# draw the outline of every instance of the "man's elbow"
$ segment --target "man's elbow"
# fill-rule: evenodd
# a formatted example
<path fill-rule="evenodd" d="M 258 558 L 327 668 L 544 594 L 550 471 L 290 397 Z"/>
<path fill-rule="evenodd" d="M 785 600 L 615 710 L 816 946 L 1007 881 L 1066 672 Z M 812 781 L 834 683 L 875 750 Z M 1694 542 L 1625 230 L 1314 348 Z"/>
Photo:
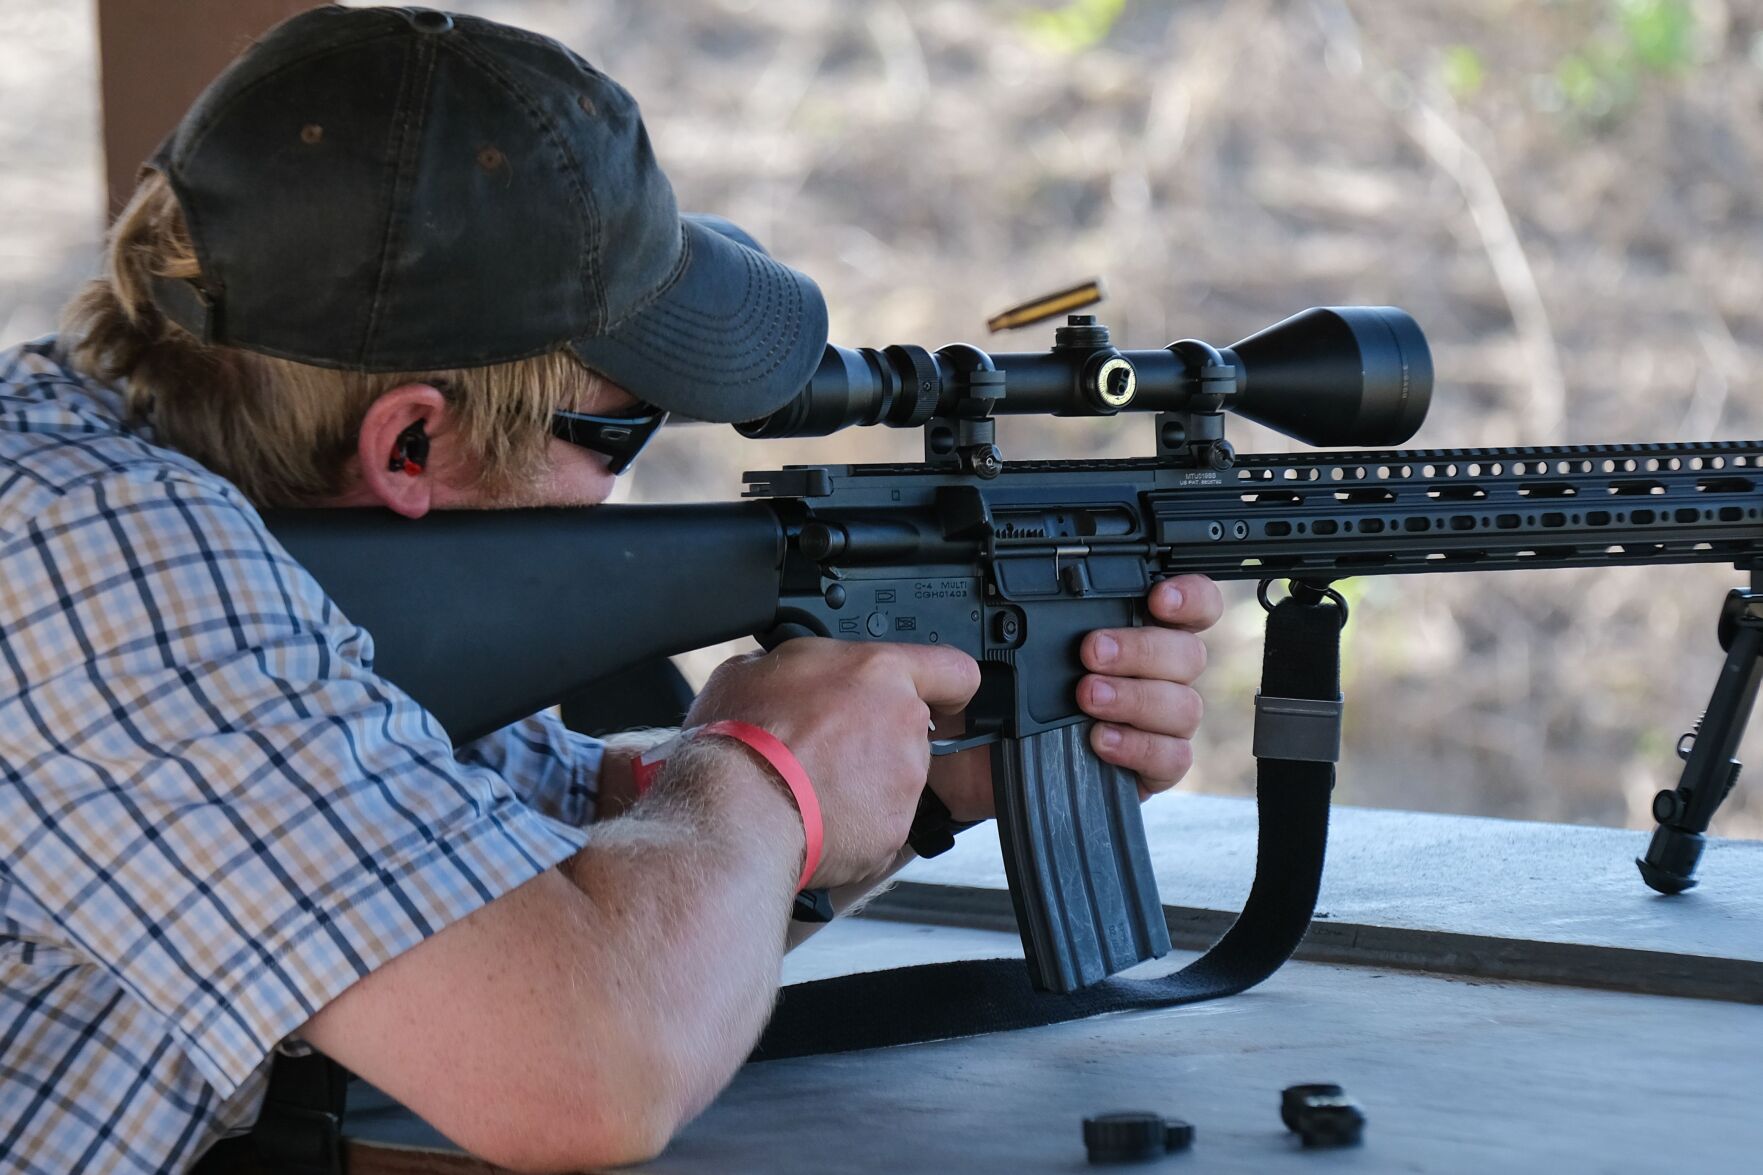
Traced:
<path fill-rule="evenodd" d="M 720 1090 L 721 1083 L 651 1049 L 640 1052 L 621 1050 L 601 1040 L 598 1047 L 547 1068 L 548 1079 L 536 1083 L 524 1097 L 510 1097 L 506 1089 L 477 1103 L 496 1107 L 496 1112 L 472 1123 L 473 1129 L 449 1135 L 465 1149 L 499 1166 L 521 1172 L 573 1172 L 638 1163 L 659 1156 L 677 1132 Z M 653 1047 L 656 1033 L 645 1042 Z"/>
<path fill-rule="evenodd" d="M 495 1123 L 453 1139 L 468 1151 L 499 1168 L 538 1175 L 600 1169 L 644 1162 L 660 1155 L 682 1124 L 682 1115 L 669 1112 L 664 1106 L 603 1105 L 590 1112 L 558 1106 L 532 1107 L 500 1115 Z"/>
<path fill-rule="evenodd" d="M 657 1157 L 672 1138 L 672 1129 L 655 1129 L 638 1124 L 605 1130 L 592 1137 L 563 1139 L 555 1137 L 558 1132 L 554 1123 L 551 1131 L 540 1130 L 524 1138 L 510 1138 L 505 1148 L 487 1149 L 469 1148 L 474 1154 L 501 1169 L 535 1175 L 557 1175 L 637 1164 Z M 554 1136 L 549 1140 L 543 1136 L 548 1133 Z"/>

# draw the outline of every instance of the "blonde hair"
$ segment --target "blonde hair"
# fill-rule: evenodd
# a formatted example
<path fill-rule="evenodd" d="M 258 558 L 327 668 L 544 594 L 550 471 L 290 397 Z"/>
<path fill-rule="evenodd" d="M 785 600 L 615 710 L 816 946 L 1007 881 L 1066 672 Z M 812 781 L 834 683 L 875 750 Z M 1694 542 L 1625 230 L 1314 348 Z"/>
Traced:
<path fill-rule="evenodd" d="M 163 315 L 147 295 L 152 276 L 201 280 L 200 266 L 176 197 L 162 174 L 147 171 L 109 235 L 103 276 L 88 283 L 63 310 L 61 332 L 74 366 L 91 377 L 123 384 L 131 421 L 150 425 L 158 442 L 178 450 L 232 481 L 261 507 L 322 504 L 342 493 L 366 410 L 383 393 L 408 382 L 430 383 L 442 390 L 464 447 L 481 458 L 486 495 L 504 496 L 539 476 L 552 411 L 573 406 L 592 391 L 599 377 L 564 350 L 503 364 L 465 369 L 372 373 L 327 369 L 222 345 L 207 345 Z"/>

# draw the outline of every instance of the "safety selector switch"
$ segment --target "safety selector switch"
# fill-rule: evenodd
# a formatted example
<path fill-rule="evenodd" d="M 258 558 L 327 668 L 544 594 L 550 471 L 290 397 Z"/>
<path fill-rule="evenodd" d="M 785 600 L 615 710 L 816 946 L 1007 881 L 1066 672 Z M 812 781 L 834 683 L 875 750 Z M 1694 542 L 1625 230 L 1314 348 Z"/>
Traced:
<path fill-rule="evenodd" d="M 1083 1136 L 1090 1163 L 1111 1163 L 1143 1161 L 1191 1148 L 1195 1135 L 1193 1124 L 1148 1112 L 1116 1112 L 1083 1119 Z"/>

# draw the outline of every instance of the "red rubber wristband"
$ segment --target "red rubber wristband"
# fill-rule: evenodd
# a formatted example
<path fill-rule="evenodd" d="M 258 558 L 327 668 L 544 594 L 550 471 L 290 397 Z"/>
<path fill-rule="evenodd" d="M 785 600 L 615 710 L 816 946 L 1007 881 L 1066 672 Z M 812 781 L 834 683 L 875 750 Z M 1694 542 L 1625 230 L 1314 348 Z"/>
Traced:
<path fill-rule="evenodd" d="M 745 744 L 768 762 L 788 787 L 802 820 L 805 836 L 805 854 L 803 868 L 797 883 L 797 893 L 806 888 L 819 864 L 824 838 L 824 827 L 818 797 L 804 768 L 785 744 L 763 728 L 745 722 L 722 720 L 688 731 L 683 735 L 712 734 L 732 738 Z M 638 795 L 645 793 L 665 763 L 665 758 L 651 758 L 652 751 L 632 762 L 633 777 Z"/>
<path fill-rule="evenodd" d="M 805 854 L 803 868 L 796 886 L 797 892 L 806 889 L 818 866 L 823 846 L 824 828 L 818 797 L 805 770 L 795 756 L 783 742 L 761 727 L 740 721 L 722 720 L 702 727 L 702 733 L 722 735 L 743 742 L 766 760 L 783 779 L 796 803 L 805 832 Z"/>
<path fill-rule="evenodd" d="M 640 799 L 650 788 L 667 761 L 666 755 L 658 753 L 673 747 L 678 742 L 677 738 L 651 748 L 631 762 L 631 770 L 636 796 Z"/>

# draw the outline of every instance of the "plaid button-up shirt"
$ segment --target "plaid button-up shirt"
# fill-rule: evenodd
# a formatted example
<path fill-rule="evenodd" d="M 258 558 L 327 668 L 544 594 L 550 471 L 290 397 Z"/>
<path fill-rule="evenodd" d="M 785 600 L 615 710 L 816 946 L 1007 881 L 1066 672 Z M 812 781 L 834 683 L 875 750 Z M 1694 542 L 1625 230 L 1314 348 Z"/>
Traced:
<path fill-rule="evenodd" d="M 0 352 L 0 1172 L 181 1171 L 221 1134 L 249 1125 L 259 1108 L 272 1050 L 333 997 L 400 952 L 574 853 L 593 814 L 600 746 L 541 716 L 458 750 L 427 712 L 372 671 L 372 643 L 279 546 L 235 486 L 123 424 L 120 396 L 68 370 L 51 341 Z"/>

